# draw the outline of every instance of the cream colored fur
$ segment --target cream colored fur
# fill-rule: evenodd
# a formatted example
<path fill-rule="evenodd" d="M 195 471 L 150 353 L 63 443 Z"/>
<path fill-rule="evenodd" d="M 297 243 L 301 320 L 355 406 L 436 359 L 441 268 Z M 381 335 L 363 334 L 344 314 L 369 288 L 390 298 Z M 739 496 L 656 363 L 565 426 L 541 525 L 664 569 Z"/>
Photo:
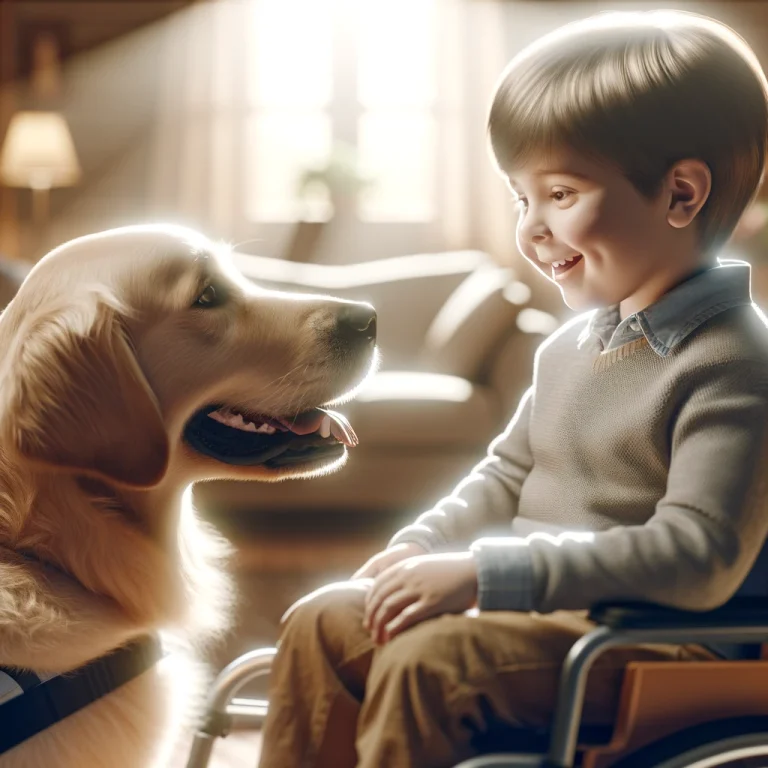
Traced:
<path fill-rule="evenodd" d="M 328 344 L 340 303 L 328 297 L 282 294 L 255 288 L 232 269 L 225 248 L 183 228 L 157 225 L 123 228 L 75 240 L 50 253 L 34 268 L 0 319 L 0 664 L 49 673 L 68 672 L 147 632 L 162 632 L 177 650 L 154 669 L 0 757 L 1 768 L 97 768 L 143 768 L 167 766 L 168 752 L 200 702 L 206 679 L 194 653 L 227 629 L 233 594 L 224 569 L 229 547 L 194 513 L 190 484 L 212 478 L 276 481 L 284 476 L 266 469 L 231 467 L 194 453 L 181 439 L 184 424 L 202 406 L 217 401 L 263 413 L 285 415 L 349 397 L 375 364 L 369 352 L 352 359 L 333 355 Z M 191 308 L 210 280 L 227 301 L 215 309 Z M 304 466 L 298 474 L 309 476 L 337 469 L 343 459 L 330 466 Z"/>

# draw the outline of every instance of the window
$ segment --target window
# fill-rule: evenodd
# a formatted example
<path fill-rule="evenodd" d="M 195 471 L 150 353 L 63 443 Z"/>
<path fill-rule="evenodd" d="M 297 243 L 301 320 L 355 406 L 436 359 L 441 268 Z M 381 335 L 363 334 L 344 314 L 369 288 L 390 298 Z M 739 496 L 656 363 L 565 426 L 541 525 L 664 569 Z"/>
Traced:
<path fill-rule="evenodd" d="M 245 127 L 245 216 L 254 222 L 287 222 L 299 219 L 326 220 L 333 216 L 334 200 L 325 184 L 311 184 L 302 197 L 298 192 L 303 173 L 312 170 L 339 172 L 339 148 L 353 147 L 360 172 L 367 181 L 355 195 L 334 199 L 337 205 L 350 198 L 357 219 L 370 222 L 427 222 L 435 219 L 438 187 L 436 153 L 439 143 L 437 25 L 437 0 L 249 0 L 246 66 L 248 76 Z"/>

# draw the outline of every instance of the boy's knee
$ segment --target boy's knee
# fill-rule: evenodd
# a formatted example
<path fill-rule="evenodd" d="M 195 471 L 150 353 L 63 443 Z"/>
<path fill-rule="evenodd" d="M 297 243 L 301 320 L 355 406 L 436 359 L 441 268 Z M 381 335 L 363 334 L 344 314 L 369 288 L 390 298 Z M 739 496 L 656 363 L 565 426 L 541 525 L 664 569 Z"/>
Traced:
<path fill-rule="evenodd" d="M 289 608 L 281 619 L 281 629 L 283 633 L 296 629 L 306 629 L 311 628 L 322 632 L 324 627 L 330 626 L 337 630 L 344 631 L 344 627 L 356 627 L 361 625 L 364 611 L 364 602 L 369 583 L 365 581 L 349 581 L 329 584 L 300 599 Z"/>

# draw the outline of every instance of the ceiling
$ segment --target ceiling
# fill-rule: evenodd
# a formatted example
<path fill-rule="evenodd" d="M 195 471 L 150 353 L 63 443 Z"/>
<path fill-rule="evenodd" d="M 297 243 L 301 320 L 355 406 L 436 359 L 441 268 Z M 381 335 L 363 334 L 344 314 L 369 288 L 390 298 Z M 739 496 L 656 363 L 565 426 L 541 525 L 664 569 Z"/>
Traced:
<path fill-rule="evenodd" d="M 0 40 L 13 45 L 15 55 L 6 58 L 0 76 L 4 80 L 27 77 L 30 70 L 31 42 L 40 31 L 51 30 L 59 41 L 63 59 L 88 51 L 158 20 L 191 4 L 194 0 L 29 0 L 0 0 Z"/>

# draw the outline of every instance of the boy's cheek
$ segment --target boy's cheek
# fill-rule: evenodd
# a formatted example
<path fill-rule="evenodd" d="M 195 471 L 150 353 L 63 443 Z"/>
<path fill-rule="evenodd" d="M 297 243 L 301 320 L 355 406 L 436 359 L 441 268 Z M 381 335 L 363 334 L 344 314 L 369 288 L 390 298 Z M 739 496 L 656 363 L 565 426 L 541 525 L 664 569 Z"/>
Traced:
<path fill-rule="evenodd" d="M 607 229 L 609 224 L 618 214 L 612 214 L 611 208 L 615 204 L 602 195 L 590 195 L 578 201 L 562 213 L 559 223 L 559 229 L 556 234 L 559 239 L 573 248 L 573 250 L 579 251 L 593 240 L 600 239 Z"/>

